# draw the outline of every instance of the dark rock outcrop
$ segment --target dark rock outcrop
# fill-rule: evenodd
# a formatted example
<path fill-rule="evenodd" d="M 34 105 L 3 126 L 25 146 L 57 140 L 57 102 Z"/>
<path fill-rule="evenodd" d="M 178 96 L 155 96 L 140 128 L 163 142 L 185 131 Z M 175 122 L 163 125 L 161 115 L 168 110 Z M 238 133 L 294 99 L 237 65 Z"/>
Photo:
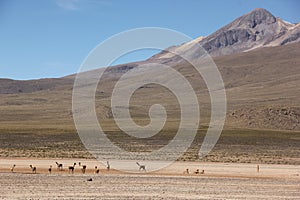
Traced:
<path fill-rule="evenodd" d="M 284 36 L 293 25 L 273 16 L 270 12 L 264 9 L 260 8 L 253 11 L 235 20 L 231 23 L 217 31 L 200 42 L 204 49 L 214 56 L 230 54 L 249 50 L 269 44 L 271 46 L 278 46 L 276 45 L 272 45 L 271 43 L 281 37 Z M 292 39 L 286 40 L 287 42 L 292 41 Z"/>

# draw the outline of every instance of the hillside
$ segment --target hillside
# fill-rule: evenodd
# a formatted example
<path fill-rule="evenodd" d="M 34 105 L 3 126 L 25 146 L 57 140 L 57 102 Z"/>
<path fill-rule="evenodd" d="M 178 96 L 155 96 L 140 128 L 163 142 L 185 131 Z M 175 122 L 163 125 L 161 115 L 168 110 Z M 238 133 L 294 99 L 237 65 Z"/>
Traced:
<path fill-rule="evenodd" d="M 225 125 L 231 127 L 254 128 L 261 128 L 289 130 L 300 130 L 299 123 L 299 105 L 298 101 L 299 95 L 300 75 L 299 71 L 300 61 L 300 44 L 297 43 L 288 45 L 276 47 L 270 47 L 232 55 L 215 57 L 214 59 L 224 79 L 227 96 L 228 106 L 228 117 Z M 0 117 L 0 125 L 6 127 L 13 123 L 12 127 L 34 124 L 56 124 L 56 126 L 69 126 L 73 127 L 71 107 L 73 80 L 74 76 L 58 79 L 48 79 L 32 81 L 13 81 L 21 85 L 15 84 L 14 90 L 10 90 L 11 94 L 6 94 L 2 91 L 0 102 L 2 115 Z M 103 91 L 98 93 L 99 100 L 106 102 L 98 106 L 99 112 L 99 117 L 105 119 L 110 117 L 109 106 L 110 104 L 108 100 L 110 89 L 115 81 L 126 71 L 123 66 L 118 66 L 109 73 L 115 74 L 110 81 L 107 79 L 100 89 Z M 159 87 L 154 86 L 140 91 L 141 99 L 145 96 L 150 97 L 154 94 L 163 98 L 165 94 Z M 209 105 L 209 101 L 204 83 L 197 85 L 199 98 L 202 105 Z M 198 83 L 201 78 L 193 75 L 192 68 L 183 66 L 174 66 L 179 70 L 187 77 L 192 77 L 191 82 Z M 31 82 L 37 82 L 45 88 L 30 92 L 29 90 Z M 5 84 L 10 85 L 12 80 L 7 80 L 8 83 L 2 84 L 1 88 L 5 88 Z M 146 110 L 134 111 L 131 112 L 138 114 Z M 18 92 L 21 88 L 25 92 Z M 210 116 L 208 114 L 204 119 Z"/>
<path fill-rule="evenodd" d="M 299 120 L 299 98 L 300 63 L 299 24 L 292 24 L 272 15 L 269 11 L 260 8 L 242 16 L 207 37 L 201 37 L 180 46 L 172 47 L 174 51 L 187 52 L 193 56 L 199 55 L 194 50 L 193 45 L 199 43 L 211 54 L 220 71 L 224 81 L 227 95 L 228 107 L 226 126 L 231 127 L 289 130 L 300 130 Z M 2 114 L 0 118 L 0 123 L 6 126 L 12 123 L 21 125 L 31 123 L 54 124 L 73 127 L 71 107 L 71 96 L 75 74 L 61 78 L 20 81 L 7 79 L 0 79 L 0 103 Z M 101 119 L 111 119 L 110 103 L 109 98 L 114 85 L 123 74 L 141 64 L 152 62 L 165 63 L 182 73 L 192 84 L 198 96 L 202 111 L 202 119 L 206 124 L 210 116 L 210 102 L 206 87 L 201 77 L 196 75 L 192 67 L 181 59 L 165 50 L 144 61 L 124 64 L 107 68 L 105 72 L 105 80 L 101 80 L 101 88 L 99 87 L 96 96 L 98 114 Z M 155 93 L 160 101 L 164 100 L 166 105 L 170 104 L 170 116 L 178 114 L 176 103 L 165 90 L 157 86 L 150 86 L 139 90 L 138 93 L 141 97 L 133 100 L 132 114 L 138 118 L 147 118 L 148 108 L 152 104 L 158 100 L 152 97 Z M 145 97 L 150 101 L 145 106 L 140 100 Z M 147 77 L 146 73 L 141 77 Z"/>
<path fill-rule="evenodd" d="M 285 22 L 263 9 L 258 9 L 241 17 L 207 37 L 202 37 L 177 47 L 169 47 L 179 51 L 186 51 L 193 55 L 199 55 L 191 48 L 197 41 L 201 44 L 211 53 L 224 81 L 227 98 L 227 115 L 224 130 L 218 143 L 211 154 L 205 159 L 209 161 L 285 163 L 300 164 L 299 156 L 300 106 L 299 102 L 300 92 L 300 47 L 298 31 L 300 24 L 292 24 Z M 91 157 L 82 145 L 76 133 L 73 119 L 72 102 L 73 85 L 76 73 L 62 78 L 21 81 L 6 79 L 0 79 L 0 156 L 43 157 Z M 162 104 L 166 109 L 168 118 L 163 130 L 157 135 L 146 141 L 142 140 L 134 140 L 128 136 L 124 135 L 113 119 L 111 108 L 111 97 L 114 86 L 122 75 L 142 64 L 155 62 L 167 64 L 182 74 L 190 83 L 195 91 L 199 101 L 201 118 L 198 134 L 192 146 L 182 160 L 197 160 L 197 153 L 210 119 L 210 98 L 205 83 L 202 78 L 189 63 L 165 51 L 164 51 L 144 61 L 124 64 L 105 68 L 105 78 L 100 80 L 95 96 L 96 100 L 95 104 L 98 120 L 108 137 L 116 142 L 122 147 L 131 151 L 137 151 L 143 146 L 145 151 L 159 148 L 171 139 L 179 126 L 180 119 L 179 106 L 175 96 L 167 89 L 154 83 L 139 87 L 130 100 L 130 113 L 135 122 L 140 125 L 146 125 L 150 122 L 148 114 L 150 106 L 154 104 Z M 251 34 L 259 29 L 265 33 L 253 40 Z M 245 30 L 251 35 L 245 40 L 239 35 Z M 145 73 L 135 78 L 146 79 L 149 75 Z M 232 43 L 227 40 L 235 35 L 237 39 Z M 225 40 L 222 39 L 225 34 Z"/>

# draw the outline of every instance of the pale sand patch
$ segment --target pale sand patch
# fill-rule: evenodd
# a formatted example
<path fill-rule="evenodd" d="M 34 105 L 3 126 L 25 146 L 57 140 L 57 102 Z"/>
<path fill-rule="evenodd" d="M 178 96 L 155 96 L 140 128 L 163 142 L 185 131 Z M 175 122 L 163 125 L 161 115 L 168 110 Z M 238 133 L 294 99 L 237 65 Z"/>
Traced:
<path fill-rule="evenodd" d="M 0 159 L 0 199 L 299 199 L 300 193 L 300 166 L 288 165 L 272 165 L 264 164 L 260 165 L 260 172 L 256 173 L 256 164 L 211 163 L 195 162 L 176 162 L 170 166 L 159 171 L 150 173 L 139 172 L 137 167 L 135 173 L 127 173 L 111 170 L 108 172 L 104 165 L 100 165 L 98 161 L 94 160 L 76 159 Z M 78 166 L 74 174 L 69 174 L 67 170 L 60 172 L 56 169 L 55 161 L 63 163 L 65 167 L 71 165 L 75 162 L 80 162 L 88 167 L 87 174 L 82 174 Z M 184 174 L 183 173 L 187 167 L 192 172 L 197 169 L 206 171 L 204 175 Z M 28 164 L 36 165 L 38 174 L 32 174 Z M 99 174 L 93 174 L 95 164 L 102 170 Z M 10 173 L 10 167 L 16 163 L 15 173 Z M 47 171 L 50 165 L 54 166 L 51 176 Z M 90 178 L 94 180 L 90 182 L 86 180 Z"/>
<path fill-rule="evenodd" d="M 204 170 L 206 176 L 213 175 L 240 176 L 253 177 L 295 177 L 300 176 L 300 165 L 289 165 L 267 164 L 259 164 L 259 173 L 257 173 L 257 164 L 231 163 L 221 163 L 203 162 L 177 161 L 169 166 L 158 171 L 151 172 L 146 174 L 178 175 L 182 175 L 186 169 L 189 169 L 191 175 L 197 168 L 201 171 Z M 29 165 L 31 164 L 36 167 L 38 173 L 48 173 L 48 169 L 51 164 L 52 166 L 52 172 L 54 173 L 58 172 L 57 167 L 55 162 L 62 163 L 64 167 L 64 172 L 68 171 L 68 166 L 72 166 L 76 161 L 75 172 L 80 173 L 80 168 L 78 165 L 79 161 L 82 165 L 86 165 L 88 170 L 87 173 L 94 173 L 94 167 L 97 166 L 101 171 L 106 172 L 106 161 L 101 162 L 93 159 L 55 159 L 17 158 L 8 159 L 6 158 L 0 158 L 0 172 L 10 172 L 10 169 L 13 164 L 16 164 L 14 171 L 26 173 L 31 172 Z M 135 173 L 140 173 L 139 168 L 135 163 L 135 161 L 125 161 L 130 162 L 136 167 L 130 172 Z M 126 172 L 119 171 L 114 173 L 125 174 L 129 174 Z M 113 165 L 111 164 L 111 171 L 115 171 Z M 144 164 L 143 161 L 140 161 L 141 164 Z M 148 167 L 146 164 L 146 169 Z M 111 160 L 110 163 L 113 163 Z"/>

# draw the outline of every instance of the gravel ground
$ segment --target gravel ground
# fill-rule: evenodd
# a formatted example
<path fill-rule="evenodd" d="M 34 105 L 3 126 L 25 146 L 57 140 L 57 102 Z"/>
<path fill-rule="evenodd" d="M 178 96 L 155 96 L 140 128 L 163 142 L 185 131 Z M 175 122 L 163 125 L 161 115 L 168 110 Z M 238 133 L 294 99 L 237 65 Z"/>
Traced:
<path fill-rule="evenodd" d="M 55 160 L 30 160 L 33 163 L 40 163 L 37 174 L 32 174 L 29 167 L 25 165 L 29 160 L 15 160 L 0 159 L 0 199 L 273 199 L 300 199 L 300 185 L 299 166 L 287 165 L 264 165 L 260 166 L 260 172 L 256 173 L 256 167 L 252 164 L 199 163 L 191 162 L 177 162 L 170 166 L 157 172 L 150 173 L 138 172 L 132 174 L 120 172 L 112 170 L 108 172 L 102 165 L 100 174 L 94 174 L 91 168 L 86 174 L 82 174 L 78 168 L 74 174 L 70 174 L 66 171 L 60 172 L 53 168 L 52 174 L 49 174 L 46 167 L 48 163 L 53 163 Z M 192 172 L 198 165 L 205 169 L 205 175 L 183 174 L 184 169 L 188 166 Z M 13 163 L 18 163 L 14 173 L 10 172 L 8 167 Z M 96 161 L 86 160 L 81 161 L 90 165 L 97 163 Z M 72 160 L 62 160 L 59 162 L 72 163 Z M 91 177 L 93 181 L 86 181 Z"/>

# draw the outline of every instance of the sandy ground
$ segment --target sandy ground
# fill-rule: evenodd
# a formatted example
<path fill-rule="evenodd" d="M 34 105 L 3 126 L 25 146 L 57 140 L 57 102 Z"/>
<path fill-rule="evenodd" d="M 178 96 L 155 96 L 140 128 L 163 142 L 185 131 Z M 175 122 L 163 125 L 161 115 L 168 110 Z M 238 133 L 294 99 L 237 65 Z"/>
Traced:
<path fill-rule="evenodd" d="M 47 159 L 0 159 L 0 199 L 300 199 L 300 166 L 290 165 L 261 165 L 259 174 L 255 164 L 238 164 L 216 163 L 186 162 L 175 162 L 170 166 L 159 171 L 150 173 L 140 172 L 137 167 L 133 174 L 113 170 L 107 171 L 105 166 L 94 160 L 77 160 L 65 159 L 61 160 Z M 87 174 L 83 174 L 78 166 L 73 174 L 69 174 L 67 168 L 63 171 L 57 171 L 55 161 L 68 166 L 75 162 L 87 165 Z M 37 174 L 32 174 L 29 163 L 37 167 Z M 205 174 L 197 175 L 192 173 L 197 169 L 205 170 Z M 100 174 L 94 174 L 94 166 L 100 167 Z M 51 164 L 53 166 L 52 173 L 48 174 L 48 169 Z M 9 170 L 14 163 L 16 166 L 13 173 Z M 183 174 L 186 168 L 190 170 L 191 174 Z M 86 181 L 91 177 L 93 181 Z"/>

